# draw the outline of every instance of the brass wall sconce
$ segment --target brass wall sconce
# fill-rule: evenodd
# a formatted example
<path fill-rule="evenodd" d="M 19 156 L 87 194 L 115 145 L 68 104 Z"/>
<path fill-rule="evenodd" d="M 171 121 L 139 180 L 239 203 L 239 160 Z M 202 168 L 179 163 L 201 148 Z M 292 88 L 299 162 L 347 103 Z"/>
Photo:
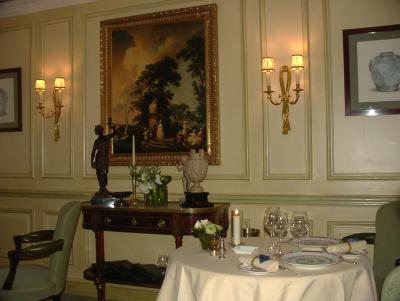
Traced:
<path fill-rule="evenodd" d="M 65 89 L 65 82 L 64 78 L 55 78 L 53 93 L 52 95 L 53 99 L 53 103 L 54 109 L 50 111 L 46 111 L 44 103 L 45 102 L 44 95 L 46 89 L 46 85 L 45 80 L 41 79 L 36 80 L 35 86 L 35 90 L 39 95 L 39 103 L 37 107 L 39 114 L 44 118 L 50 118 L 54 116 L 54 140 L 57 141 L 60 139 L 60 129 L 59 131 L 60 123 L 61 111 L 63 106 L 62 103 L 62 96 L 61 98 L 62 93 Z"/>
<path fill-rule="evenodd" d="M 297 54 L 291 56 L 291 68 L 285 65 L 280 68 L 279 74 L 279 78 L 281 94 L 279 96 L 279 100 L 273 100 L 271 95 L 275 92 L 271 88 L 271 73 L 274 72 L 274 59 L 271 57 L 267 57 L 262 59 L 262 72 L 265 73 L 266 83 L 267 89 L 263 92 L 267 94 L 268 100 L 274 105 L 278 105 L 282 104 L 282 110 L 283 128 L 282 133 L 286 135 L 291 128 L 289 121 L 289 104 L 293 105 L 296 104 L 300 96 L 300 92 L 304 90 L 300 88 L 300 71 L 304 69 L 303 60 L 302 55 Z M 295 89 L 291 90 L 295 92 L 295 99 L 291 100 L 290 90 L 291 84 L 291 71 L 294 71 L 295 77 Z M 284 75 L 286 72 L 286 84 Z"/>

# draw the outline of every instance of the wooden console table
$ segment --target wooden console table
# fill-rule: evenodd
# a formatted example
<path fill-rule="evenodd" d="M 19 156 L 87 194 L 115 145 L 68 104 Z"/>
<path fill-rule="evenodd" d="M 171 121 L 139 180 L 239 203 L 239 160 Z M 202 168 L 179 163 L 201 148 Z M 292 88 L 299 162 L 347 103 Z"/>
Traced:
<path fill-rule="evenodd" d="M 183 235 L 192 235 L 192 229 L 196 221 L 200 219 L 208 219 L 222 226 L 227 230 L 228 226 L 228 210 L 229 204 L 214 204 L 214 207 L 204 208 L 180 208 L 179 203 L 170 203 L 166 206 L 158 207 L 149 207 L 145 206 L 141 203 L 135 206 L 129 207 L 111 207 L 99 205 L 93 205 L 89 202 L 85 202 L 82 207 L 83 219 L 83 228 L 95 231 L 96 247 L 96 264 L 84 272 L 85 279 L 94 281 L 97 289 L 98 301 L 105 301 L 105 282 L 113 283 L 139 285 L 150 287 L 159 287 L 159 284 L 149 283 L 137 283 L 108 278 L 103 276 L 103 268 L 105 264 L 104 257 L 104 231 L 128 232 L 137 233 L 158 234 L 173 235 L 175 239 L 175 245 L 178 249 L 182 244 Z"/>

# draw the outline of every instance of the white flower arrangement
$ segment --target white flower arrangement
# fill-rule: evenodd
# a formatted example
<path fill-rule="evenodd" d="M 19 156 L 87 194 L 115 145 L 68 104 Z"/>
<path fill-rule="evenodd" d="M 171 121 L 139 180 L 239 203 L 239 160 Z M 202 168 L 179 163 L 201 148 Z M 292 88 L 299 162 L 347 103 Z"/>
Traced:
<path fill-rule="evenodd" d="M 193 231 L 194 235 L 197 236 L 203 234 L 213 235 L 214 234 L 218 234 L 223 230 L 222 226 L 215 224 L 211 222 L 207 219 L 203 219 L 205 220 L 199 220 L 195 223 Z"/>
<path fill-rule="evenodd" d="M 154 190 L 156 187 L 156 185 L 166 185 L 172 180 L 171 176 L 162 176 L 160 167 L 156 166 L 144 166 L 138 170 L 135 166 L 130 166 L 130 171 L 131 177 L 135 179 L 138 182 L 140 191 L 145 194 L 149 194 L 150 190 Z"/>

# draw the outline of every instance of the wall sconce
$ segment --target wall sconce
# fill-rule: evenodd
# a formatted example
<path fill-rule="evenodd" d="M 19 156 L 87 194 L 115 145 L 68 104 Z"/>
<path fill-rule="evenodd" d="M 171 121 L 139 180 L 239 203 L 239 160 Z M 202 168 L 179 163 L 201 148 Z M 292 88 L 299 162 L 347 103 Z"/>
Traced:
<path fill-rule="evenodd" d="M 36 80 L 35 86 L 35 90 L 39 95 L 39 103 L 37 107 L 39 114 L 44 118 L 50 118 L 54 116 L 54 140 L 57 141 L 60 139 L 60 130 L 59 132 L 60 122 L 61 110 L 63 106 L 61 98 L 62 99 L 61 95 L 65 88 L 65 82 L 64 78 L 56 78 L 54 84 L 53 95 L 53 100 L 54 110 L 48 111 L 46 112 L 44 103 L 45 99 L 44 98 L 44 94 L 46 90 L 46 85 L 45 80 L 41 79 Z"/>
<path fill-rule="evenodd" d="M 301 91 L 304 91 L 300 87 L 300 71 L 304 69 L 303 60 L 302 55 L 296 54 L 291 57 L 291 70 L 287 67 L 289 66 L 284 65 L 280 68 L 279 75 L 279 79 L 280 85 L 281 95 L 279 95 L 279 100 L 273 100 L 271 95 L 275 92 L 271 88 L 271 73 L 274 72 L 274 59 L 271 57 L 267 57 L 262 59 L 262 72 L 265 73 L 267 90 L 263 91 L 266 93 L 269 100 L 273 105 L 278 105 L 282 104 L 283 134 L 288 134 L 288 131 L 291 129 L 289 121 L 289 104 L 293 105 L 297 103 Z M 291 100 L 290 90 L 291 84 L 291 71 L 294 71 L 295 75 L 295 89 L 292 90 L 295 92 L 295 99 Z M 285 82 L 284 73 L 286 73 L 286 85 Z"/>

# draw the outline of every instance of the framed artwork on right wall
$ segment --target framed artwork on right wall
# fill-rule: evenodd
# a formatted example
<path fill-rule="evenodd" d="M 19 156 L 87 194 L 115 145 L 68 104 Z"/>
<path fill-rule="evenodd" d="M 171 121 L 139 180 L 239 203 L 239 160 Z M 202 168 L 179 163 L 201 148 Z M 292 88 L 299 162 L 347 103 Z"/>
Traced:
<path fill-rule="evenodd" d="M 375 115 L 394 114 L 400 114 L 400 24 L 395 25 L 343 30 L 344 77 L 345 81 L 345 116 L 362 115 L 371 116 Z"/>

